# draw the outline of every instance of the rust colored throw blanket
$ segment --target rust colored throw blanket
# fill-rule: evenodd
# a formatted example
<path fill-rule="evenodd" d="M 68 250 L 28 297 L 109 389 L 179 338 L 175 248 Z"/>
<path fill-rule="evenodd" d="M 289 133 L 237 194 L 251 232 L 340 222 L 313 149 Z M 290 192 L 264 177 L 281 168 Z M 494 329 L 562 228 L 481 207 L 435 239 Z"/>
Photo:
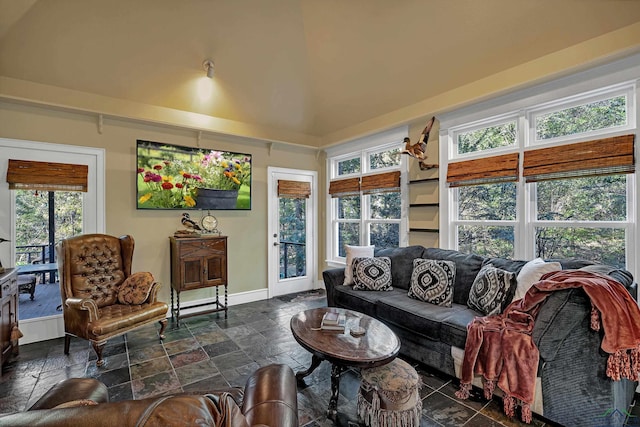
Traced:
<path fill-rule="evenodd" d="M 591 329 L 598 331 L 602 325 L 604 332 L 601 348 L 609 354 L 606 373 L 612 380 L 629 379 L 637 382 L 640 369 L 640 309 L 624 286 L 606 276 L 579 270 L 565 270 L 545 274 L 540 281 L 532 286 L 523 298 L 510 304 L 502 314 L 486 317 L 477 317 L 469 324 L 461 375 L 461 388 L 455 395 L 462 400 L 468 398 L 474 374 L 483 376 L 485 398 L 490 399 L 496 385 L 504 392 L 504 412 L 513 417 L 517 400 L 522 405 L 522 421 L 531 422 L 531 405 L 534 399 L 536 374 L 538 369 L 539 353 L 531 335 L 537 315 L 546 297 L 553 291 L 574 288 L 582 288 L 591 300 Z"/>

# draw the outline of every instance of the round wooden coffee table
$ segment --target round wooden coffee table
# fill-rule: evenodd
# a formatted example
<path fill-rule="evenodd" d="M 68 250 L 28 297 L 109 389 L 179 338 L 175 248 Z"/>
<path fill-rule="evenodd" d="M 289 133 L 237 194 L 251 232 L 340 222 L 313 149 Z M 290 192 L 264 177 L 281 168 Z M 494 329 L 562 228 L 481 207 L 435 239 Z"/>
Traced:
<path fill-rule="evenodd" d="M 312 354 L 311 366 L 307 370 L 296 372 L 296 378 L 299 382 L 314 371 L 324 359 L 332 364 L 331 377 L 331 385 L 332 395 L 330 399 L 327 414 L 332 420 L 336 420 L 340 374 L 349 367 L 369 368 L 383 365 L 393 360 L 400 350 L 400 340 L 393 331 L 381 322 L 365 314 L 350 310 L 331 307 L 324 307 L 304 311 L 294 315 L 289 323 L 294 337 L 298 343 Z M 322 318 L 327 311 L 332 311 L 346 314 L 346 326 L 344 332 L 328 331 L 320 330 Z M 350 334 L 350 330 L 358 326 L 363 327 L 367 333 L 356 338 Z"/>

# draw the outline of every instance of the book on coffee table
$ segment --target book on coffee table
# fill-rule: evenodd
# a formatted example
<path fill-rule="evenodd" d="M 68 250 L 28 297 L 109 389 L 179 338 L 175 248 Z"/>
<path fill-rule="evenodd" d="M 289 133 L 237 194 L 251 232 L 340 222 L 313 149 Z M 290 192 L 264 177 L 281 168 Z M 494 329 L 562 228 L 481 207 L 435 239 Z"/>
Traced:
<path fill-rule="evenodd" d="M 328 312 L 324 314 L 321 324 L 321 329 L 329 331 L 339 331 L 344 332 L 345 328 L 346 320 L 346 315 L 333 312 Z"/>

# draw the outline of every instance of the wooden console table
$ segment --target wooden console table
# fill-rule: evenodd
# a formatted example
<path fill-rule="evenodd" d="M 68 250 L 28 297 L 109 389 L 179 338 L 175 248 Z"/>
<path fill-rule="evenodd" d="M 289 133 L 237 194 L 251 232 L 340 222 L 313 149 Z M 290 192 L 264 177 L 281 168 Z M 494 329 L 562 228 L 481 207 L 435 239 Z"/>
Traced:
<path fill-rule="evenodd" d="M 13 328 L 18 326 L 18 290 L 16 269 L 12 268 L 6 268 L 4 272 L 0 274 L 0 377 L 2 367 L 12 355 L 18 353 L 18 341 L 11 338 Z"/>
<path fill-rule="evenodd" d="M 226 319 L 228 310 L 227 254 L 227 236 L 214 236 L 202 235 L 198 237 L 190 237 L 186 238 L 170 237 L 171 261 L 171 309 L 172 321 L 176 317 L 178 326 L 180 319 L 196 315 L 224 311 Z M 205 310 L 187 314 L 180 314 L 180 293 L 184 291 L 215 287 L 215 301 L 190 306 L 187 308 L 192 308 L 208 306 Z M 224 292 L 224 304 L 220 300 L 219 290 L 222 285 Z M 174 306 L 174 290 L 177 295 L 177 300 Z"/>

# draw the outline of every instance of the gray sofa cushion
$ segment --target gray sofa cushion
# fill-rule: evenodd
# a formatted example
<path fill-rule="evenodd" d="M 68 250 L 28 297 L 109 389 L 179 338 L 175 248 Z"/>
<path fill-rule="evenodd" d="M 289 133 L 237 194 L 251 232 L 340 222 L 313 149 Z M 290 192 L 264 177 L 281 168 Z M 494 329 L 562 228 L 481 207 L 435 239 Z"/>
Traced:
<path fill-rule="evenodd" d="M 423 257 L 424 247 L 422 246 L 407 246 L 409 247 L 397 248 L 387 248 L 374 251 L 376 257 L 389 257 L 391 261 L 392 285 L 395 288 L 399 288 L 408 291 L 410 285 L 410 281 L 413 269 L 413 259 Z"/>
<path fill-rule="evenodd" d="M 443 320 L 440 329 L 440 339 L 443 343 L 460 348 L 464 349 L 467 336 L 467 325 L 476 317 L 481 316 L 481 314 L 473 310 L 466 305 L 454 304 L 450 315 Z"/>
<path fill-rule="evenodd" d="M 394 289 L 390 291 L 366 291 L 354 290 L 351 286 L 337 285 L 334 291 L 334 302 L 335 306 L 357 311 L 368 315 L 372 317 L 379 318 L 377 314 L 377 301 L 382 298 L 386 298 L 398 294 L 406 296 L 407 291 L 400 289 Z"/>
<path fill-rule="evenodd" d="M 470 290 L 474 280 L 482 265 L 484 258 L 478 255 L 472 254 L 465 254 L 454 250 L 450 250 L 435 248 L 428 248 L 424 250 L 422 258 L 429 259 L 436 259 L 453 261 L 456 265 L 456 274 L 454 288 L 453 302 L 459 304 L 466 305 Z"/>

